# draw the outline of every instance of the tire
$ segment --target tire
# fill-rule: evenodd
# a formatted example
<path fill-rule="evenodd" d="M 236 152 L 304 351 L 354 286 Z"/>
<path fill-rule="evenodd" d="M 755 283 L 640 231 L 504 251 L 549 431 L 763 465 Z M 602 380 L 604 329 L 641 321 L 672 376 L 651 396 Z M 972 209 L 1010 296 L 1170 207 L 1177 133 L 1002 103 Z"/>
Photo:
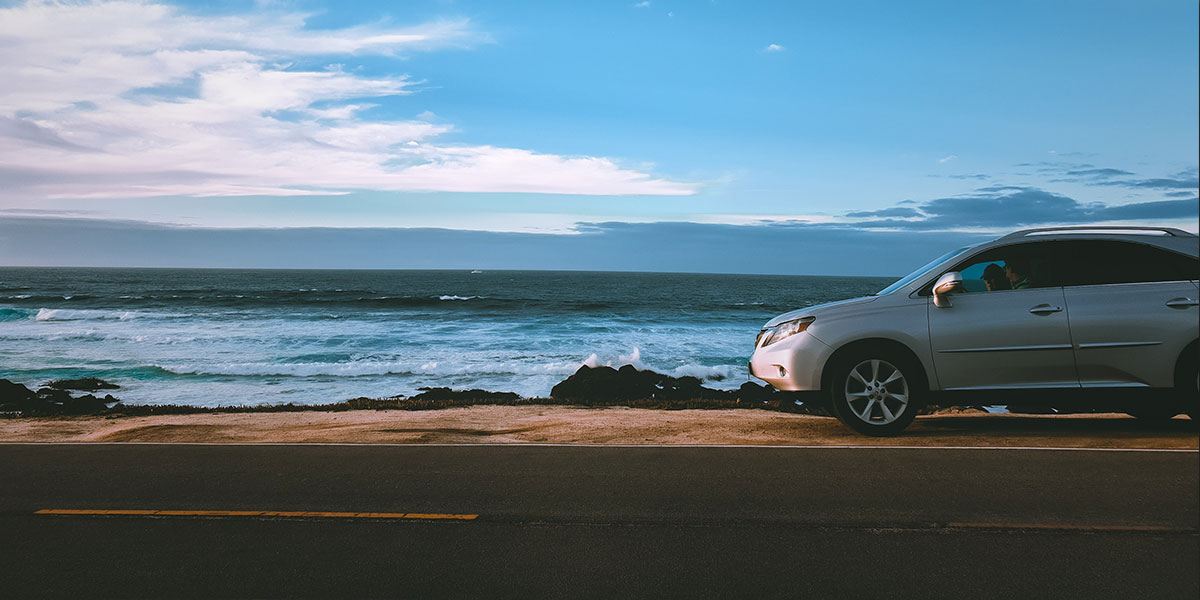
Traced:
<path fill-rule="evenodd" d="M 827 394 L 834 415 L 851 429 L 870 436 L 890 436 L 899 434 L 911 423 L 923 405 L 926 391 L 923 374 L 914 360 L 899 352 L 885 348 L 862 348 L 839 360 L 834 367 Z"/>

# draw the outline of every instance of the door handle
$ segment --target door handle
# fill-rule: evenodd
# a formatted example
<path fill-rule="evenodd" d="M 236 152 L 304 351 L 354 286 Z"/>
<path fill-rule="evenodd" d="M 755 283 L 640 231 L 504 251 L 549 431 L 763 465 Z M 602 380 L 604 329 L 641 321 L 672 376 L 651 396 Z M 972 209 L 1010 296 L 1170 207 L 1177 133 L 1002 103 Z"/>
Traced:
<path fill-rule="evenodd" d="M 1050 314 L 1064 310 L 1060 307 L 1047 304 L 1041 304 L 1029 309 L 1030 313 L 1039 315 Z"/>
<path fill-rule="evenodd" d="M 1200 302 L 1195 299 L 1184 297 L 1172 299 L 1166 302 L 1166 306 L 1174 308 L 1184 308 L 1193 306 L 1197 306 Z"/>

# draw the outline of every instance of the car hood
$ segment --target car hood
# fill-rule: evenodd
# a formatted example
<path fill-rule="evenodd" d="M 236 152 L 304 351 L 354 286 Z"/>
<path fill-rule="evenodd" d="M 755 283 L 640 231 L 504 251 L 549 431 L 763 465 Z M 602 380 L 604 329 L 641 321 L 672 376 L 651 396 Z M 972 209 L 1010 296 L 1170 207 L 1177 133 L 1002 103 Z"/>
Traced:
<path fill-rule="evenodd" d="M 772 327 L 781 323 L 800 318 L 811 316 L 815 317 L 826 311 L 854 305 L 865 304 L 873 302 L 877 300 L 879 296 L 867 296 L 816 305 L 788 312 L 778 316 L 767 322 L 764 327 Z"/>

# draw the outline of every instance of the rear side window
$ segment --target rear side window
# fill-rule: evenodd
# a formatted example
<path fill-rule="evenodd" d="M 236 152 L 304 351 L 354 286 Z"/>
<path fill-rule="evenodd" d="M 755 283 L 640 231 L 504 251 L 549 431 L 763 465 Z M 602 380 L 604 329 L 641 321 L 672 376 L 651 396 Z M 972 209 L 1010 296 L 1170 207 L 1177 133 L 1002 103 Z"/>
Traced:
<path fill-rule="evenodd" d="M 1152 246 L 1132 242 L 1118 241 L 1083 240 L 1062 242 L 1066 267 L 1061 274 L 1067 286 L 1176 281 L 1197 279 L 1200 274 L 1200 262 L 1195 258 Z"/>

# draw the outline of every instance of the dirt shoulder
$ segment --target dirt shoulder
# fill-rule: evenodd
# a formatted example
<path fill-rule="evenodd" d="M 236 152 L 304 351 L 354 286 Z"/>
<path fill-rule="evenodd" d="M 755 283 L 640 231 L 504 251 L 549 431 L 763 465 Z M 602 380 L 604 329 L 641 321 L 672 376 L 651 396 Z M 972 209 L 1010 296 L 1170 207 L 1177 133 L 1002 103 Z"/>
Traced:
<path fill-rule="evenodd" d="M 871 438 L 855 434 L 830 418 L 748 409 L 710 410 L 657 410 L 618 407 L 604 408 L 579 408 L 563 406 L 476 406 L 425 411 L 395 410 L 283 413 L 231 413 L 118 417 L 0 418 L 0 442 L 324 443 L 516 443 L 757 445 L 1044 447 L 1198 449 L 1198 434 L 1193 422 L 1185 416 L 1158 423 L 1145 423 L 1123 415 L 1054 415 L 962 414 L 922 416 L 899 438 Z"/>

